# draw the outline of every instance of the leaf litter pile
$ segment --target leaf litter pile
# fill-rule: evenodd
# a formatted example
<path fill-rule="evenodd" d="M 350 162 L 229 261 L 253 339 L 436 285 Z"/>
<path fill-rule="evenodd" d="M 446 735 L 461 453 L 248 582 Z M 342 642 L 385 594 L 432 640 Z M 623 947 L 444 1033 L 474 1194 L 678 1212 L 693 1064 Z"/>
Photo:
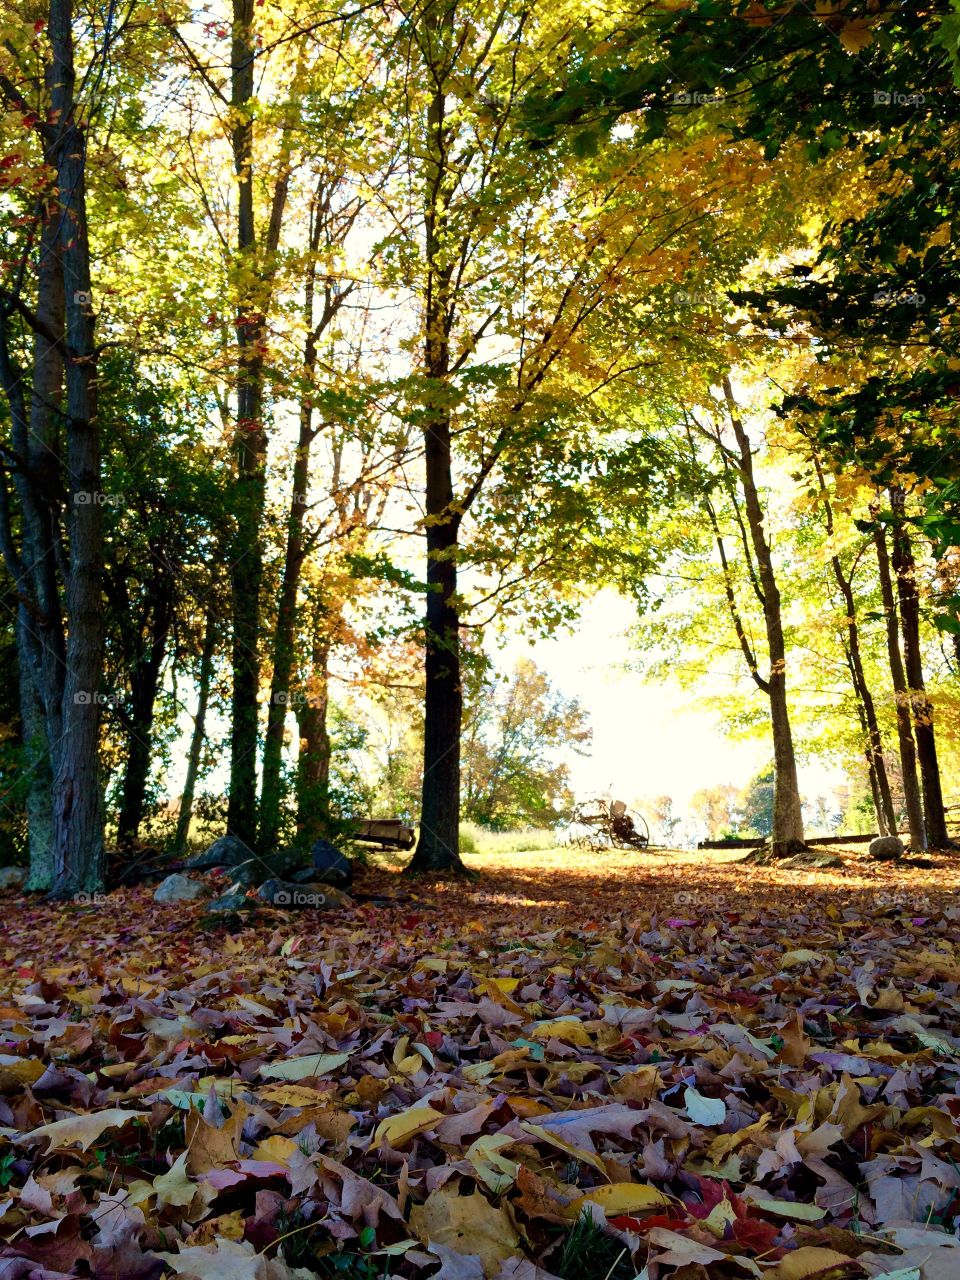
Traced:
<path fill-rule="evenodd" d="M 352 906 L 329 914 L 264 909 L 234 932 L 204 927 L 202 904 L 159 905 L 144 888 L 89 906 L 3 904 L 5 965 L 0 1017 L 0 1280 L 53 1280 L 64 1275 L 143 1280 L 169 1275 L 215 1280 L 400 1277 L 427 1280 L 719 1280 L 723 1278 L 953 1280 L 960 1276 L 960 1037 L 959 876 L 945 857 L 926 870 L 875 867 L 846 858 L 843 870 L 803 871 L 637 855 L 503 856 L 468 885 L 416 885 L 384 870 L 363 873 Z"/>

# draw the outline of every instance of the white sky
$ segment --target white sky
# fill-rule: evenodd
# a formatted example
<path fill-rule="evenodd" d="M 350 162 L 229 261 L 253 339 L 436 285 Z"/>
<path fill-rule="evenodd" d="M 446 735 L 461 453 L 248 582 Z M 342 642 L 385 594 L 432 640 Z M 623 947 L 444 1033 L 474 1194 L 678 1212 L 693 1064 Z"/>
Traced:
<path fill-rule="evenodd" d="M 632 804 L 662 793 L 671 795 L 675 814 L 686 812 L 691 795 L 701 788 L 724 783 L 743 785 L 772 759 L 769 739 L 735 741 L 726 736 L 717 716 L 694 704 L 708 689 L 690 690 L 660 680 L 648 682 L 636 669 L 637 655 L 627 633 L 637 620 L 632 604 L 607 589 L 585 606 L 582 621 L 575 632 L 532 641 L 522 636 L 504 636 L 501 647 L 487 646 L 499 670 L 509 670 L 521 656 L 531 657 L 567 697 L 575 696 L 588 707 L 594 735 L 590 755 L 570 757 L 573 788 L 579 795 L 610 792 Z M 800 766 L 801 789 L 808 798 L 830 791 L 842 780 L 842 773 L 817 765 Z"/>

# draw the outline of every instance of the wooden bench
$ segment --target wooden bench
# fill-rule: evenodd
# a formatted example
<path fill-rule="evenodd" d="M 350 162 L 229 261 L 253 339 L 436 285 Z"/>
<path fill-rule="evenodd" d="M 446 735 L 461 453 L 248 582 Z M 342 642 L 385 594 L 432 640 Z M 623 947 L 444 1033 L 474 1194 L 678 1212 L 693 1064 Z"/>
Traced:
<path fill-rule="evenodd" d="M 412 849 L 416 841 L 415 829 L 400 819 L 371 819 L 361 821 L 351 838 L 360 842 L 374 844 L 383 849 L 394 848 L 405 850 Z"/>

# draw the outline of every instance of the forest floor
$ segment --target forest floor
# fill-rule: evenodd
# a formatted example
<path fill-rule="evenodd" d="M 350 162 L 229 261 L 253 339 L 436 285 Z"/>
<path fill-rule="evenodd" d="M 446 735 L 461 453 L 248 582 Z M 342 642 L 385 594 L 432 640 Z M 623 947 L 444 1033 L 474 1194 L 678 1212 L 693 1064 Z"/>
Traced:
<path fill-rule="evenodd" d="M 930 866 L 876 865 L 844 847 L 842 868 L 819 870 L 747 865 L 727 855 L 539 852 L 469 857 L 478 878 L 465 884 L 412 883 L 381 867 L 360 874 L 352 907 L 325 914 L 261 908 L 253 922 L 211 929 L 202 904 L 157 905 L 146 887 L 55 908 L 3 896 L 0 1028 L 0 1280 L 47 1280 L 66 1275 L 152 1280 L 164 1273 L 209 1280 L 408 1277 L 426 1280 L 729 1280 L 743 1276 L 828 1280 L 955 1280 L 960 1274 L 960 856 L 932 857 Z"/>

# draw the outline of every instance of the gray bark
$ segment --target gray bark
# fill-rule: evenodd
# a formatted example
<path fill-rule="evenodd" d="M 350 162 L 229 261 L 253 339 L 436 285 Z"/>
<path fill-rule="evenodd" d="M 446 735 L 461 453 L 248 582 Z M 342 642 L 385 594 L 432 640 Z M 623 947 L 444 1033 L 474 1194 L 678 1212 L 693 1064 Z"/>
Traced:
<path fill-rule="evenodd" d="M 781 611 L 781 600 L 770 547 L 764 528 L 764 517 L 755 481 L 751 445 L 739 416 L 739 412 L 728 377 L 723 379 L 723 390 L 739 453 L 739 472 L 751 541 L 757 565 L 770 664 L 767 680 L 770 705 L 775 769 L 773 826 L 770 844 L 775 855 L 782 855 L 804 847 L 803 819 L 787 697 L 787 663 Z"/>
<path fill-rule="evenodd" d="M 85 194 L 86 136 L 76 113 L 71 0 L 51 0 L 49 29 L 55 67 L 52 107 L 57 130 L 56 150 L 60 240 L 65 302 L 65 398 L 69 550 L 70 556 L 65 587 L 67 633 L 62 745 L 55 755 L 54 798 L 54 896 L 64 897 L 101 888 L 103 863 L 102 801 L 99 780 L 99 692 L 103 658 L 102 603 L 101 599 L 102 547 L 99 434 L 96 419 L 96 353 Z"/>
<path fill-rule="evenodd" d="M 196 785 L 205 735 L 205 725 L 213 668 L 213 662 L 217 636 L 215 611 L 211 608 L 206 615 L 198 685 L 198 701 L 181 802 L 174 848 L 176 855 L 182 855 L 186 847 L 192 815 Z"/>
<path fill-rule="evenodd" d="M 911 846 L 916 852 L 927 849 L 927 838 L 918 779 L 916 753 L 911 724 L 910 701 L 900 644 L 897 607 L 894 593 L 889 555 L 884 528 L 877 521 L 873 534 L 878 567 L 878 578 L 885 617 L 888 658 L 894 692 L 897 732 L 906 812 Z"/>

